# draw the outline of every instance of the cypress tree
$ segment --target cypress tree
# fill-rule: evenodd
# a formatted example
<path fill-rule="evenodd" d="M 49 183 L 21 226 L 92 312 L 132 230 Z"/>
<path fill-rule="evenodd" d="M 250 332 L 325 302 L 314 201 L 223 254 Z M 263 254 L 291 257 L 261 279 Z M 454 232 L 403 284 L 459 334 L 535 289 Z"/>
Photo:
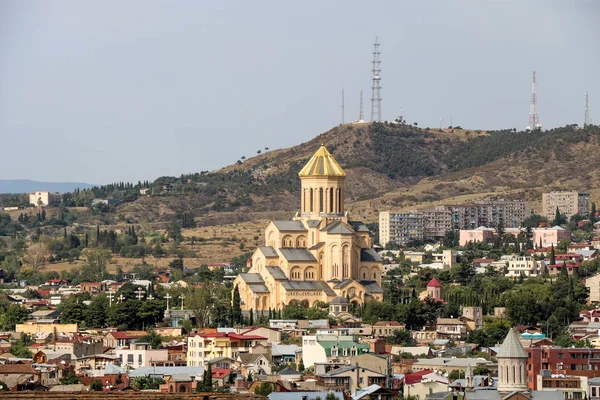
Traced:
<path fill-rule="evenodd" d="M 85 235 L 85 247 L 88 248 L 89 246 L 89 235 L 87 232 Z"/>
<path fill-rule="evenodd" d="M 252 309 L 250 309 L 249 324 L 249 326 L 253 326 L 254 324 L 254 310 Z"/>
<path fill-rule="evenodd" d="M 242 316 L 241 305 L 241 299 L 238 286 L 236 285 L 234 289 L 233 302 L 233 311 L 234 323 L 241 323 L 243 318 Z"/>
<path fill-rule="evenodd" d="M 552 265 L 556 264 L 555 253 L 554 247 L 552 243 L 551 247 L 550 256 L 550 264 Z"/>
<path fill-rule="evenodd" d="M 569 279 L 568 278 L 568 274 L 567 270 L 566 261 L 563 261 L 563 264 L 561 268 L 560 274 L 561 278 Z"/>

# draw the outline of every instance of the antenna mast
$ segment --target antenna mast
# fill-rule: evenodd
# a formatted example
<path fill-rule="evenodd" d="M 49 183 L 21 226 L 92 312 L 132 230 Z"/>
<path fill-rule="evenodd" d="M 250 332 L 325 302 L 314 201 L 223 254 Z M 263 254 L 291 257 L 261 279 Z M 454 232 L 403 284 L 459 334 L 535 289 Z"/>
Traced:
<path fill-rule="evenodd" d="M 527 128 L 529 130 L 541 129 L 542 127 L 539 117 L 539 112 L 537 104 L 536 83 L 536 74 L 533 70 L 532 92 L 531 96 L 530 109 L 529 124 Z"/>
<path fill-rule="evenodd" d="M 381 64 L 380 57 L 379 44 L 376 37 L 374 45 L 372 67 L 372 87 L 371 110 L 371 121 L 381 122 L 382 117 L 381 114 L 381 109 L 380 80 L 381 80 L 380 73 L 381 72 L 380 65 Z"/>
<path fill-rule="evenodd" d="M 341 94 L 341 124 L 342 126 L 345 122 L 345 114 L 344 89 L 342 89 Z"/>
<path fill-rule="evenodd" d="M 589 95 L 587 91 L 585 93 L 585 112 L 584 123 L 584 127 L 591 124 L 589 116 Z"/>
<path fill-rule="evenodd" d="M 360 105 L 358 118 L 358 122 L 360 122 L 364 121 L 363 101 L 363 91 L 361 88 L 360 93 Z"/>

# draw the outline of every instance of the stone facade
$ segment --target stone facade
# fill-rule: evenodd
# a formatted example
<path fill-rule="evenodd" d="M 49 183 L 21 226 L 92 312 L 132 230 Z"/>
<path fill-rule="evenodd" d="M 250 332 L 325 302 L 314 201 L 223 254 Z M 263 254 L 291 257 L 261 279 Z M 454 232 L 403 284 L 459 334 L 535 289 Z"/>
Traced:
<path fill-rule="evenodd" d="M 329 302 L 339 296 L 348 298 L 351 303 L 362 305 L 367 301 L 384 299 L 381 281 L 382 261 L 372 248 L 372 236 L 363 222 L 351 221 L 348 213 L 344 209 L 344 182 L 346 174 L 322 144 L 319 149 L 299 174 L 302 183 L 301 198 L 301 209 L 291 221 L 271 221 L 265 229 L 265 246 L 259 247 L 252 256 L 248 272 L 240 274 L 234 281 L 234 287 L 238 288 L 241 299 L 241 308 L 245 311 L 264 312 L 270 309 L 282 309 L 284 305 L 296 302 L 311 306 L 319 302 Z"/>

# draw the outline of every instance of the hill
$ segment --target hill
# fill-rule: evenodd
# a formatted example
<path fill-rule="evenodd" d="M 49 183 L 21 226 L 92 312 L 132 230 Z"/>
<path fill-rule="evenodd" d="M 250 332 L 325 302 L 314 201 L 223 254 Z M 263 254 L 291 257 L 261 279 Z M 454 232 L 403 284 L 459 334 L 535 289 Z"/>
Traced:
<path fill-rule="evenodd" d="M 44 191 L 64 193 L 71 192 L 77 189 L 90 189 L 93 185 L 87 183 L 73 182 L 46 182 L 27 180 L 4 180 L 0 179 L 0 193 L 7 193 L 11 194 L 22 193 L 28 193 L 38 191 Z"/>
<path fill-rule="evenodd" d="M 422 207 L 438 204 L 461 203 L 482 197 L 526 199 L 537 209 L 542 192 L 557 189 L 591 190 L 593 201 L 599 197 L 600 145 L 600 127 L 592 126 L 581 129 L 571 126 L 546 131 L 518 132 L 514 130 L 494 131 L 473 131 L 458 129 L 424 129 L 409 125 L 385 123 L 364 123 L 338 126 L 322 135 L 327 147 L 347 172 L 346 189 L 347 209 L 366 222 L 376 222 L 378 211 L 391 208 Z M 320 145 L 321 136 L 290 148 L 270 151 L 213 172 L 206 171 L 177 177 L 162 177 L 151 183 L 108 185 L 73 194 L 69 201 L 71 206 L 87 206 L 93 198 L 114 198 L 123 200 L 104 220 L 112 224 L 135 223 L 151 224 L 159 228 L 174 220 L 189 221 L 192 216 L 199 226 L 213 226 L 262 219 L 289 217 L 298 209 L 300 183 L 298 172 Z M 140 195 L 141 188 L 148 188 L 147 195 Z"/>

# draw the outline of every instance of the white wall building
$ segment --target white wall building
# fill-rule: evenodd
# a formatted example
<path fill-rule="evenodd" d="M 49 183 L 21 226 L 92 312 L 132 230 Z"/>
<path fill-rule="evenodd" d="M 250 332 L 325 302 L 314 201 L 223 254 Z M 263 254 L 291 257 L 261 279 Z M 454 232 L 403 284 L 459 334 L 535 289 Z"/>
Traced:
<path fill-rule="evenodd" d="M 36 207 L 47 206 L 51 204 L 60 203 L 62 198 L 62 196 L 58 193 L 53 193 L 40 191 L 41 192 L 30 193 L 29 198 L 29 203 L 36 206 Z"/>
<path fill-rule="evenodd" d="M 504 276 L 511 278 L 518 277 L 522 275 L 528 278 L 531 277 L 536 277 L 543 274 L 546 269 L 545 261 L 537 261 L 534 257 L 530 256 L 522 256 L 514 255 L 508 259 L 508 271 Z"/>
<path fill-rule="evenodd" d="M 168 361 L 168 349 L 152 349 L 150 343 L 136 343 L 131 344 L 129 348 L 116 349 L 116 355 L 121 359 L 121 367 L 135 369 L 141 367 L 147 367 L 151 366 L 153 361 Z"/>

